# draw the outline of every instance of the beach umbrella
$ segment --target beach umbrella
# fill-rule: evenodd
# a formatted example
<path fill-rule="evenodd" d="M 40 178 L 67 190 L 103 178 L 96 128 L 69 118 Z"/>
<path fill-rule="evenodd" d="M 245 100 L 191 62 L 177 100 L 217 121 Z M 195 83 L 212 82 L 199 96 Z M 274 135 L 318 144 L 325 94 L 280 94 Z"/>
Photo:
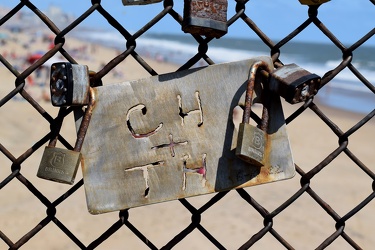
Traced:
<path fill-rule="evenodd" d="M 35 52 L 34 52 L 27 57 L 27 61 L 31 64 L 35 63 L 38 60 L 45 54 L 43 51 L 37 51 Z"/>

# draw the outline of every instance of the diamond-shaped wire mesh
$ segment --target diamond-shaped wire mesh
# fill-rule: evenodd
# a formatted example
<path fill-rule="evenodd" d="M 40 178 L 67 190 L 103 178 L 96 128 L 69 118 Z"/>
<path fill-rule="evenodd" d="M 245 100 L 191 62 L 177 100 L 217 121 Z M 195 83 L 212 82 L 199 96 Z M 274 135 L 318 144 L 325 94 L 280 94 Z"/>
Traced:
<path fill-rule="evenodd" d="M 20 68 L 13 57 L 2 52 L 0 59 L 3 66 L 1 72 L 15 83 L 1 80 L 0 114 L 11 113 L 8 119 L 1 119 L 0 156 L 0 201 L 0 248 L 51 249 L 128 249 L 217 249 L 246 249 L 252 247 L 262 249 L 301 249 L 324 248 L 330 245 L 336 249 L 369 248 L 374 245 L 372 234 L 375 223 L 373 215 L 374 181 L 374 121 L 375 109 L 364 115 L 356 114 L 347 119 L 345 111 L 328 109 L 319 102 L 319 94 L 297 108 L 285 105 L 286 120 L 293 148 L 300 148 L 295 156 L 297 176 L 290 180 L 283 182 L 169 202 L 97 216 L 89 215 L 86 210 L 82 176 L 78 172 L 77 181 L 72 187 L 43 181 L 34 176 L 44 147 L 52 136 L 51 128 L 56 127 L 58 110 L 42 100 L 43 96 L 35 97 L 30 80 L 44 64 L 56 56 L 73 63 L 88 64 L 95 72 L 92 77 L 92 85 L 100 85 L 116 73 L 134 77 L 125 67 L 129 60 L 135 61 L 145 76 L 166 73 L 164 68 L 148 59 L 137 43 L 161 22 L 168 22 L 171 27 L 180 29 L 182 21 L 182 10 L 175 8 L 173 0 L 166 0 L 156 6 L 160 9 L 154 16 L 137 15 L 141 25 L 137 31 L 129 31 L 126 22 L 121 22 L 112 15 L 113 9 L 103 1 L 87 1 L 87 10 L 72 22 L 59 23 L 46 15 L 31 1 L 20 1 L 13 9 L 1 11 L 0 28 L 9 27 L 16 17 L 27 11 L 49 35 L 50 43 L 49 50 L 41 54 L 39 60 Z M 234 8 L 228 18 L 229 31 L 227 35 L 230 40 L 231 26 L 238 26 L 251 37 L 255 34 L 276 65 L 282 63 L 283 51 L 294 52 L 293 39 L 304 32 L 323 37 L 332 45 L 329 55 L 336 64 L 322 77 L 320 89 L 328 89 L 334 80 L 341 72 L 347 71 L 355 77 L 359 83 L 366 87 L 366 95 L 375 98 L 375 87 L 364 72 L 360 72 L 356 58 L 357 54 L 363 53 L 361 49 L 375 35 L 375 27 L 369 30 L 353 44 L 343 45 L 339 38 L 339 32 L 328 28 L 317 12 L 326 5 L 301 6 L 301 11 L 306 11 L 306 20 L 290 20 L 290 33 L 276 41 L 269 38 L 275 35 L 262 30 L 265 24 L 274 25 L 276 34 L 278 16 L 268 16 L 262 9 L 262 3 L 249 1 L 229 0 Z M 92 51 L 71 49 L 77 41 L 72 35 L 83 22 L 97 18 L 106 19 L 111 27 L 123 40 L 123 49 L 114 53 L 108 50 L 111 60 L 93 63 L 86 57 L 97 48 L 90 44 Z M 216 39 L 186 34 L 186 39 L 197 46 L 196 54 L 176 67 L 176 71 L 190 68 L 197 64 L 215 64 L 209 52 Z M 61 111 L 64 118 L 58 141 L 65 147 L 71 149 L 74 144 L 72 109 Z M 344 27 L 350 18 L 353 27 L 363 25 L 351 16 L 340 16 Z M 28 29 L 20 33 L 25 47 L 31 47 Z M 319 125 L 313 130 L 306 130 L 304 124 L 314 122 Z M 359 1 L 375 11 L 374 2 Z M 336 102 L 337 107 L 343 106 L 347 100 L 341 99 Z M 26 116 L 17 115 L 24 109 L 29 109 Z M 331 1 L 330 5 L 332 9 L 341 3 Z M 7 132 L 11 140 L 2 140 Z M 168 39 L 169 34 L 165 34 L 158 38 Z M 343 59 L 336 63 L 337 56 Z M 294 5 L 301 4 L 295 0 Z"/>

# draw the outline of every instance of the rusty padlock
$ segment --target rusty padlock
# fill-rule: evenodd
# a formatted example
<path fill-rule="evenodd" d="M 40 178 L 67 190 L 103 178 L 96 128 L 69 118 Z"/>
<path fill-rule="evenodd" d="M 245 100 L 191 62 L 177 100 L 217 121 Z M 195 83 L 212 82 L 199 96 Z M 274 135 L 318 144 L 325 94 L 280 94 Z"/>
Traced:
<path fill-rule="evenodd" d="M 331 0 L 299 0 L 299 2 L 303 5 L 319 5 L 327 2 Z"/>
<path fill-rule="evenodd" d="M 58 136 L 55 136 L 45 148 L 37 174 L 37 176 L 40 178 L 62 183 L 73 184 L 81 159 L 81 154 L 80 152 L 89 123 L 91 118 L 93 106 L 95 101 L 94 95 L 94 91 L 90 88 L 89 95 L 89 103 L 87 107 L 79 129 L 77 135 L 77 139 L 73 150 L 63 149 L 55 147 L 57 142 Z"/>
<path fill-rule="evenodd" d="M 88 104 L 89 88 L 90 88 L 88 67 L 85 65 L 72 64 L 68 62 L 59 62 L 51 65 L 50 89 L 51 93 L 51 101 L 53 106 L 63 107 L 72 106 L 80 106 Z"/>
<path fill-rule="evenodd" d="M 141 5 L 150 4 L 160 2 L 163 0 L 122 0 L 123 5 Z"/>
<path fill-rule="evenodd" d="M 257 70 L 261 67 L 265 68 L 268 72 L 270 71 L 267 64 L 262 61 L 258 61 L 252 65 L 246 91 L 245 108 L 243 115 L 243 119 L 239 126 L 238 138 L 237 139 L 236 155 L 243 160 L 255 166 L 260 167 L 264 166 L 265 147 L 267 143 L 267 131 L 269 119 L 268 110 L 267 91 L 265 86 L 262 94 L 263 104 L 262 122 L 260 128 L 254 126 L 249 123 L 250 119 L 251 108 L 253 100 L 253 95 L 255 84 Z"/>
<path fill-rule="evenodd" d="M 281 96 L 288 102 L 292 104 L 303 102 L 307 100 L 318 92 L 320 85 L 321 78 L 318 75 L 311 73 L 295 64 L 289 64 L 280 67 L 274 71 L 270 74 L 271 78 L 271 85 L 275 87 L 275 91 Z"/>
<path fill-rule="evenodd" d="M 212 37 L 219 38 L 227 33 L 227 0 L 184 0 L 184 10 L 183 15 L 182 30 L 186 33 L 201 35 L 208 37 Z"/>

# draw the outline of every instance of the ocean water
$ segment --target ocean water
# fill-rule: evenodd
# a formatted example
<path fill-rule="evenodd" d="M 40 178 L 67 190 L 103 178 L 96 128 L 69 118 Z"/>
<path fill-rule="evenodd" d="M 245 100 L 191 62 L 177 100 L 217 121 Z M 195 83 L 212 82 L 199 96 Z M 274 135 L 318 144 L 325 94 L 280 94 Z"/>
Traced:
<path fill-rule="evenodd" d="M 375 109 L 375 94 L 370 91 L 348 68 L 341 72 L 329 83 L 319 90 L 317 97 L 319 101 L 329 106 L 363 114 L 367 114 Z M 322 77 L 326 73 L 338 66 L 342 60 L 342 52 L 337 48 L 330 44 L 323 44 L 300 42 L 290 42 L 282 47 L 279 59 L 285 64 L 295 63 L 305 69 Z M 148 56 L 178 64 L 183 65 L 186 61 L 197 53 L 197 43 L 191 36 L 183 34 L 176 35 L 166 34 L 152 34 L 140 38 L 136 40 L 136 52 L 142 56 Z M 262 42 L 258 40 L 228 38 L 215 39 L 209 43 L 209 48 L 207 54 L 215 63 L 228 62 L 242 60 L 257 56 L 266 55 L 270 55 L 270 49 Z M 375 47 L 363 46 L 354 51 L 352 63 L 370 83 L 375 84 Z M 117 33 L 106 31 L 85 30 L 74 34 L 76 37 L 107 46 L 116 48 L 120 50 L 125 50 L 126 46 L 126 41 L 122 36 Z"/>

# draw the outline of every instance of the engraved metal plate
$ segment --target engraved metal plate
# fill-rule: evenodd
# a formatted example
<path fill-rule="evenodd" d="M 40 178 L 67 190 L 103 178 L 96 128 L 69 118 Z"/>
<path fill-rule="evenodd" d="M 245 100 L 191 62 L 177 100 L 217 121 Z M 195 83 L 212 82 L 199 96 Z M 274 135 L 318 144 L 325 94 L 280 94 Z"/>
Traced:
<path fill-rule="evenodd" d="M 237 137 L 232 119 L 233 110 L 241 100 L 246 88 L 250 67 L 255 61 L 264 60 L 271 66 L 273 61 L 268 57 L 260 57 L 248 60 L 221 64 L 178 72 L 94 88 L 96 99 L 91 120 L 81 152 L 83 156 L 82 167 L 88 209 L 90 213 L 97 214 L 165 201 L 265 183 L 293 177 L 295 170 L 279 96 L 275 96 L 270 109 L 270 121 L 272 145 L 266 155 L 267 160 L 262 168 L 249 165 L 235 156 L 234 141 Z M 77 126 L 81 123 L 77 118 Z"/>

